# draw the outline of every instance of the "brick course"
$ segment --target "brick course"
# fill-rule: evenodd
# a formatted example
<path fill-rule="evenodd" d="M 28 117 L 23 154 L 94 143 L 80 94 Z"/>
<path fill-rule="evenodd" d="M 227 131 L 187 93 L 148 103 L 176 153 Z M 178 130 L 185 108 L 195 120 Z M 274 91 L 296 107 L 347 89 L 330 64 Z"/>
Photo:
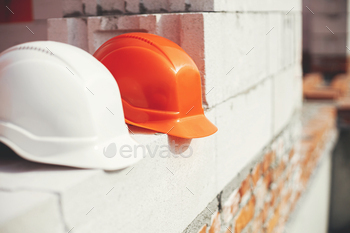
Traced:
<path fill-rule="evenodd" d="M 310 178 L 318 164 L 323 149 L 335 126 L 336 113 L 334 107 L 318 107 L 304 123 L 299 136 L 295 142 L 286 149 L 287 145 L 288 135 L 282 135 L 276 139 L 270 148 L 274 148 L 262 156 L 262 160 L 257 162 L 248 175 L 243 179 L 238 188 L 234 190 L 225 203 L 223 207 L 223 211 L 214 213 L 215 217 L 212 217 L 212 225 L 208 233 L 220 232 L 227 233 L 245 233 L 249 232 L 256 233 L 275 233 L 284 232 L 285 224 L 296 205 L 302 193 L 307 186 Z M 221 232 L 219 222 L 220 217 L 225 220 L 221 225 Z M 205 227 L 204 225 L 200 233 L 202 233 Z"/>

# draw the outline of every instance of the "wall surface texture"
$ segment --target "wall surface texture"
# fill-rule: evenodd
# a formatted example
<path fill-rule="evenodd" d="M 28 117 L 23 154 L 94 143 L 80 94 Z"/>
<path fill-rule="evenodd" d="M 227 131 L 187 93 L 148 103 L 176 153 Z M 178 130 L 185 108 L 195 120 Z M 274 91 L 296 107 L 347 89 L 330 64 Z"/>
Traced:
<path fill-rule="evenodd" d="M 50 232 L 142 232 L 146 233 L 163 232 L 171 233 L 180 232 L 202 233 L 235 232 L 282 232 L 289 216 L 306 187 L 315 167 L 319 164 L 321 152 L 325 146 L 328 137 L 333 135 L 334 117 L 333 110 L 328 108 L 309 108 L 311 113 L 302 109 L 302 81 L 301 66 L 302 38 L 301 1 L 274 0 L 260 1 L 188 0 L 184 1 L 168 0 L 119 1 L 105 0 L 64 0 L 62 4 L 62 17 L 47 20 L 49 39 L 75 45 L 93 54 L 102 43 L 114 36 L 129 32 L 147 32 L 166 37 L 179 45 L 193 58 L 201 73 L 203 105 L 207 116 L 220 130 L 210 137 L 190 140 L 193 153 L 190 158 L 180 157 L 169 147 L 169 157 L 147 157 L 134 166 L 117 172 L 107 172 L 96 170 L 83 170 L 35 164 L 21 160 L 0 162 L 0 200 L 6 205 L 11 202 L 20 202 L 25 196 L 29 203 L 4 216 L 0 222 L 0 231 L 22 232 L 22 228 L 14 223 L 22 221 L 28 232 L 45 232 L 55 226 Z M 159 134 L 138 134 L 136 128 L 130 127 L 135 133 L 133 137 L 153 150 L 174 140 L 181 144 L 178 140 Z M 2 167 L 9 164 L 16 169 L 15 176 Z M 30 222 L 28 216 L 38 216 Z M 53 217 L 48 221 L 47 216 L 52 213 Z M 42 221 L 40 228 L 35 227 Z"/>

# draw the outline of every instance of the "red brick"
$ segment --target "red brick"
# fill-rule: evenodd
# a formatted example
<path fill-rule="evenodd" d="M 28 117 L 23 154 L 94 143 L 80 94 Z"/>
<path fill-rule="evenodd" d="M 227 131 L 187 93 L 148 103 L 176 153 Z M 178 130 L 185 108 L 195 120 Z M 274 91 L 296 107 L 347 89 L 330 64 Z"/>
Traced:
<path fill-rule="evenodd" d="M 279 195 L 279 191 L 277 187 L 276 189 L 271 190 L 271 194 L 270 192 L 271 196 L 270 205 L 273 207 L 274 206 L 277 199 Z"/>
<path fill-rule="evenodd" d="M 282 214 L 286 214 L 287 213 L 287 209 L 288 205 L 290 202 L 290 200 L 292 192 L 290 191 L 285 195 L 283 196 L 281 201 L 280 208 L 280 212 L 281 210 Z"/>
<path fill-rule="evenodd" d="M 263 208 L 262 213 L 263 222 L 264 224 L 266 220 L 267 220 L 270 208 L 270 204 L 266 202 L 264 206 L 264 210 Z"/>
<path fill-rule="evenodd" d="M 304 141 L 304 139 L 301 143 L 301 151 L 302 155 L 309 156 L 314 150 L 317 144 L 313 141 Z"/>
<path fill-rule="evenodd" d="M 295 153 L 294 148 L 292 148 L 289 153 L 289 161 L 293 158 L 294 154 Z"/>
<path fill-rule="evenodd" d="M 274 177 L 274 180 L 276 180 L 280 177 L 281 177 L 282 174 L 285 169 L 286 165 L 285 167 L 285 163 L 282 159 L 276 168 L 275 168 L 273 173 Z"/>
<path fill-rule="evenodd" d="M 251 188 L 250 179 L 251 181 L 251 175 L 249 174 L 246 178 L 241 184 L 239 191 L 240 196 L 243 197 L 243 195 L 247 193 Z"/>
<path fill-rule="evenodd" d="M 220 216 L 219 212 L 216 212 L 215 216 L 212 218 L 212 222 L 209 230 L 209 233 L 218 233 L 220 232 L 221 224 L 220 220 Z"/>
<path fill-rule="evenodd" d="M 239 208 L 240 196 L 239 192 L 236 189 L 230 196 L 228 200 L 226 202 L 223 207 L 223 213 L 226 224 L 227 223 L 230 221 L 237 212 Z"/>
<path fill-rule="evenodd" d="M 255 197 L 253 196 L 247 204 L 247 205 L 242 208 L 237 217 L 235 220 L 235 233 L 239 233 L 243 230 L 253 217 L 254 216 L 255 208 Z"/>
<path fill-rule="evenodd" d="M 255 186 L 260 178 L 262 173 L 262 164 L 260 163 L 258 163 L 254 168 L 252 171 L 252 174 L 251 174 L 253 185 Z"/>
<path fill-rule="evenodd" d="M 253 220 L 252 233 L 257 233 L 261 232 L 262 228 L 263 230 L 263 226 L 264 214 L 262 210 L 259 215 Z"/>
<path fill-rule="evenodd" d="M 206 233 L 207 229 L 207 225 L 205 225 L 197 232 L 200 233 Z"/>
<path fill-rule="evenodd" d="M 280 215 L 279 212 L 279 208 L 277 208 L 274 213 L 274 214 L 267 224 L 266 233 L 272 233 L 273 231 L 273 230 L 278 223 Z"/>
<path fill-rule="evenodd" d="M 269 153 L 265 155 L 263 162 L 262 169 L 263 169 L 263 173 L 265 173 L 274 161 L 275 157 L 275 155 L 274 151 L 273 151 L 269 152 Z"/>
<path fill-rule="evenodd" d="M 333 100 L 338 98 L 339 97 L 339 93 L 338 91 L 327 88 L 318 88 L 320 89 L 309 90 L 305 90 L 304 93 L 304 97 L 307 99 L 326 100 Z"/>
<path fill-rule="evenodd" d="M 266 189 L 267 187 L 268 189 L 273 181 L 273 170 L 271 169 L 269 170 L 267 170 L 269 171 L 265 174 L 263 180 L 265 186 L 266 184 Z"/>
<path fill-rule="evenodd" d="M 256 203 L 258 209 L 263 208 L 263 205 L 265 201 L 267 193 L 268 193 L 268 185 L 266 183 L 262 182 L 262 184 L 257 187 L 256 188 L 254 193 L 256 198 Z"/>
<path fill-rule="evenodd" d="M 226 229 L 225 233 L 233 233 L 233 231 L 231 227 L 226 227 Z"/>

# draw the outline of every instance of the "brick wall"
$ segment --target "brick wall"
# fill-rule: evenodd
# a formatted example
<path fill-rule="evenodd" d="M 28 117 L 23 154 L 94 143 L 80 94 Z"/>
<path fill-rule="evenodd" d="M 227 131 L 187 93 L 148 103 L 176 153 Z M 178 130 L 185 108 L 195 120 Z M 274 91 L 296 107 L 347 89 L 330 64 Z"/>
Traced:
<path fill-rule="evenodd" d="M 245 177 L 241 178 L 242 182 L 231 192 L 224 189 L 223 192 L 230 193 L 224 198 L 220 194 L 219 201 L 218 210 L 210 210 L 208 207 L 206 211 L 216 211 L 212 215 L 211 221 L 200 227 L 197 233 L 206 233 L 233 232 L 237 233 L 244 232 L 262 233 L 285 232 L 285 225 L 296 206 L 300 198 L 307 187 L 311 176 L 318 165 L 325 148 L 334 142 L 336 113 L 334 107 L 326 107 L 314 106 L 304 110 L 303 115 L 303 122 L 302 126 L 298 125 L 297 121 L 285 129 L 282 134 L 275 138 L 270 146 L 267 147 L 267 152 L 262 154 L 255 165 L 251 168 L 249 173 Z M 199 218 L 192 223 L 196 227 L 201 218 Z M 194 232 L 190 225 L 187 232 Z M 322 225 L 327 223 L 318 223 Z"/>

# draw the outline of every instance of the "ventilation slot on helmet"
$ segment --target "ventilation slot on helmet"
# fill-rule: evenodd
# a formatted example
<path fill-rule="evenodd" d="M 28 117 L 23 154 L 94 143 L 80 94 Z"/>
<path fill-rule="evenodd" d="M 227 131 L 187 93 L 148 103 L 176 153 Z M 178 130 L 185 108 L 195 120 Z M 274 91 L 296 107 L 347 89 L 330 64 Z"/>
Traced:
<path fill-rule="evenodd" d="M 131 38 L 141 40 L 153 46 L 155 46 L 155 44 L 150 40 L 140 36 L 132 35 L 124 34 L 126 35 L 121 35 L 117 38 Z"/>
<path fill-rule="evenodd" d="M 21 46 L 17 47 L 17 50 L 32 50 L 41 52 L 51 55 L 53 55 L 53 53 L 47 49 L 42 48 L 38 47 L 30 46 Z"/>

